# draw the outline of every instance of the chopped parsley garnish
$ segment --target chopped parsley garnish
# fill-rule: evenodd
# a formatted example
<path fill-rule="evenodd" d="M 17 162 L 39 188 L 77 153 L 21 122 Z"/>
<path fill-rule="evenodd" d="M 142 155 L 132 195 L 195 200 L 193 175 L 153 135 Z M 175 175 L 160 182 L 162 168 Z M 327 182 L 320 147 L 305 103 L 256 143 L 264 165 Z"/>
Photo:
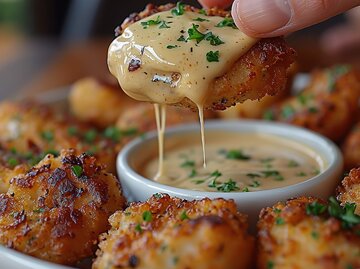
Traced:
<path fill-rule="evenodd" d="M 196 176 L 197 175 L 197 171 L 193 168 L 189 175 L 190 178 L 192 178 Z"/>
<path fill-rule="evenodd" d="M 284 118 L 287 119 L 288 119 L 294 116 L 295 112 L 295 110 L 292 106 L 288 105 L 287 105 L 283 107 L 282 108 L 281 113 Z"/>
<path fill-rule="evenodd" d="M 283 218 L 279 217 L 278 216 L 275 220 L 276 225 L 281 225 L 285 224 L 285 222 Z"/>
<path fill-rule="evenodd" d="M 167 28 L 171 28 L 166 24 L 165 20 L 164 22 L 163 20 L 159 26 L 160 29 Z"/>
<path fill-rule="evenodd" d="M 121 133 L 119 129 L 118 128 L 113 126 L 111 126 L 107 127 L 104 131 L 104 135 L 105 137 L 110 139 L 114 141 L 114 142 L 118 142 L 119 141 L 121 137 Z"/>
<path fill-rule="evenodd" d="M 186 213 L 185 209 L 181 214 L 180 216 L 180 220 L 182 221 L 188 219 L 190 219 Z"/>
<path fill-rule="evenodd" d="M 245 175 L 249 177 L 252 178 L 261 177 L 261 175 L 253 173 L 249 173 Z"/>
<path fill-rule="evenodd" d="M 157 193 L 153 194 L 153 198 L 154 197 L 158 199 L 162 198 L 164 196 L 160 193 Z"/>
<path fill-rule="evenodd" d="M 198 185 L 199 184 L 201 184 L 205 182 L 205 180 L 201 179 L 197 180 L 195 180 L 191 181 Z"/>
<path fill-rule="evenodd" d="M 90 143 L 94 142 L 95 138 L 96 140 L 97 135 L 97 131 L 94 129 L 92 129 L 88 131 L 84 134 L 84 138 L 87 143 Z"/>
<path fill-rule="evenodd" d="M 181 165 L 181 167 L 194 167 L 195 165 L 195 161 L 189 160 L 185 160 Z"/>
<path fill-rule="evenodd" d="M 209 51 L 206 55 L 207 61 L 210 62 L 219 62 L 219 51 Z"/>
<path fill-rule="evenodd" d="M 250 156 L 245 154 L 240 150 L 230 150 L 226 152 L 226 158 L 228 159 L 245 160 L 250 160 L 251 158 Z"/>
<path fill-rule="evenodd" d="M 277 214 L 281 213 L 281 209 L 275 208 L 272 210 Z"/>
<path fill-rule="evenodd" d="M 318 239 L 319 238 L 319 234 L 315 231 L 313 231 L 312 230 L 311 235 L 313 239 Z"/>
<path fill-rule="evenodd" d="M 147 210 L 148 211 L 145 211 L 143 212 L 142 217 L 145 222 L 151 222 L 152 220 L 152 214 L 151 212 Z"/>
<path fill-rule="evenodd" d="M 212 179 L 210 183 L 209 182 L 208 187 L 215 188 L 217 187 L 218 183 L 216 181 L 221 175 L 222 177 L 222 173 L 221 173 L 217 170 L 216 170 L 210 175 L 209 179 Z"/>
<path fill-rule="evenodd" d="M 339 78 L 344 75 L 350 71 L 350 67 L 346 65 L 337 65 L 339 66 L 334 66 L 334 67 L 328 70 L 328 75 L 329 79 L 328 86 L 330 92 L 334 91 L 335 89 L 336 83 Z"/>
<path fill-rule="evenodd" d="M 228 181 L 223 183 L 217 187 L 217 190 L 223 192 L 229 192 L 237 190 L 239 190 L 239 186 L 238 188 L 237 183 L 230 178 Z"/>
<path fill-rule="evenodd" d="M 178 45 L 167 45 L 167 47 L 165 48 L 169 49 L 173 49 L 178 47 Z"/>
<path fill-rule="evenodd" d="M 279 176 L 280 175 L 279 171 L 275 170 L 268 170 L 266 171 L 261 171 L 261 172 L 264 176 L 265 177 Z"/>
<path fill-rule="evenodd" d="M 18 165 L 18 160 L 14 158 L 9 158 L 7 162 L 10 167 L 16 167 L 14 166 Z"/>
<path fill-rule="evenodd" d="M 298 96 L 296 97 L 299 103 L 303 105 L 306 105 L 308 102 L 312 97 L 312 96 L 302 94 L 298 94 L 300 95 L 296 95 Z"/>
<path fill-rule="evenodd" d="M 185 10 L 185 4 L 184 4 L 181 2 L 177 2 L 176 6 L 175 8 L 171 10 L 171 13 L 175 16 L 179 16 L 184 14 Z"/>
<path fill-rule="evenodd" d="M 41 133 L 41 137 L 45 140 L 49 142 L 50 142 L 54 139 L 54 135 L 52 131 L 45 131 Z"/>
<path fill-rule="evenodd" d="M 319 111 L 318 108 L 314 107 L 309 107 L 308 110 L 308 112 L 313 113 L 317 113 Z"/>
<path fill-rule="evenodd" d="M 81 166 L 77 165 L 73 165 L 71 168 L 71 169 L 75 176 L 79 178 L 83 173 L 83 168 Z"/>
<path fill-rule="evenodd" d="M 274 267 L 275 265 L 273 261 L 268 261 L 267 264 L 267 269 L 274 269 Z"/>
<path fill-rule="evenodd" d="M 197 43 L 201 42 L 205 37 L 205 34 L 201 33 L 197 28 L 200 26 L 198 25 L 192 24 L 192 28 L 189 28 L 188 31 L 188 35 L 189 35 L 188 39 L 191 40 L 196 40 Z"/>
<path fill-rule="evenodd" d="M 249 185 L 249 186 L 255 188 L 260 186 L 261 185 L 260 182 L 259 182 L 255 180 L 250 184 Z"/>
<path fill-rule="evenodd" d="M 207 13 L 205 9 L 200 9 L 199 12 L 199 14 L 206 15 L 207 15 Z"/>
<path fill-rule="evenodd" d="M 306 176 L 306 173 L 305 173 L 301 171 L 302 172 L 297 173 L 296 176 L 301 177 Z"/>
<path fill-rule="evenodd" d="M 296 161 L 292 160 L 289 161 L 287 166 L 290 167 L 298 167 L 299 165 Z"/>
<path fill-rule="evenodd" d="M 356 207 L 356 203 L 347 203 L 342 207 L 337 200 L 333 197 L 329 197 L 329 205 L 324 205 L 317 202 L 313 202 L 307 205 L 306 210 L 307 215 L 313 215 L 317 216 L 323 213 L 327 210 L 330 216 L 338 219 L 342 221 L 342 227 L 347 229 L 359 224 L 360 224 L 360 215 L 355 214 Z"/>
<path fill-rule="evenodd" d="M 138 223 L 135 227 L 135 231 L 141 233 L 142 231 L 141 225 L 139 224 Z"/>
<path fill-rule="evenodd" d="M 237 28 L 235 24 L 233 19 L 231 18 L 225 18 L 217 24 L 216 27 L 231 27 L 235 29 Z"/>
<path fill-rule="evenodd" d="M 204 19 L 204 18 L 199 17 L 193 20 L 195 21 L 204 22 L 205 21 L 209 22 L 209 20 L 208 19 Z"/>
<path fill-rule="evenodd" d="M 273 112 L 274 111 L 268 110 L 263 114 L 263 119 L 266 120 L 272 121 L 275 120 L 275 116 Z"/>
<path fill-rule="evenodd" d="M 78 131 L 78 128 L 75 126 L 71 126 L 69 127 L 68 127 L 67 131 L 68 135 L 73 136 L 77 135 Z"/>
<path fill-rule="evenodd" d="M 177 41 L 182 42 L 186 42 L 187 41 L 185 37 L 183 36 L 185 35 L 181 35 L 177 40 Z"/>
<path fill-rule="evenodd" d="M 205 40 L 209 41 L 211 45 L 216 46 L 226 43 L 222 41 L 219 37 L 214 35 L 210 32 L 206 34 L 204 38 L 205 38 Z"/>
<path fill-rule="evenodd" d="M 156 20 L 150 20 L 142 22 L 141 23 L 141 24 L 145 30 L 146 29 L 150 26 L 155 25 L 161 24 L 159 23 L 163 22 L 160 20 L 160 16 L 158 16 Z"/>
<path fill-rule="evenodd" d="M 248 187 L 244 187 L 242 190 L 242 192 L 249 192 L 249 191 Z"/>
<path fill-rule="evenodd" d="M 261 163 L 266 164 L 271 162 L 274 161 L 274 158 L 268 157 L 270 158 L 265 158 L 260 160 Z"/>

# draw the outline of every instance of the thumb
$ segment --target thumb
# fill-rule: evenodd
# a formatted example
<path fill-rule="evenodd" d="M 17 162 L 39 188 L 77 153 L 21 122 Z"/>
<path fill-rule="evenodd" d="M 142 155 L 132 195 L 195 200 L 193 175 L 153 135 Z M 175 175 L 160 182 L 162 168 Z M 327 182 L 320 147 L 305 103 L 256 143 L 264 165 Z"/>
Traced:
<path fill-rule="evenodd" d="M 237 26 L 248 35 L 256 37 L 268 37 L 284 35 L 301 29 L 320 22 L 354 7 L 360 4 L 360 0 L 300 0 L 235 0 L 232 7 L 232 15 Z"/>

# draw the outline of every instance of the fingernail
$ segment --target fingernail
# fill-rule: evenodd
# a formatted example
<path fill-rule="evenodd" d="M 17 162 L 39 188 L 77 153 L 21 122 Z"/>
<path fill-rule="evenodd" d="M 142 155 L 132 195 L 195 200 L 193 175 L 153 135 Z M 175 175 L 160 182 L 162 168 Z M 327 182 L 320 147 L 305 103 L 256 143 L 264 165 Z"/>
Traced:
<path fill-rule="evenodd" d="M 248 30 L 255 33 L 269 33 L 281 28 L 287 24 L 290 19 L 291 15 L 291 9 L 288 0 L 235 0 L 233 7 L 233 13 L 234 19 L 237 23 L 237 25 Z"/>

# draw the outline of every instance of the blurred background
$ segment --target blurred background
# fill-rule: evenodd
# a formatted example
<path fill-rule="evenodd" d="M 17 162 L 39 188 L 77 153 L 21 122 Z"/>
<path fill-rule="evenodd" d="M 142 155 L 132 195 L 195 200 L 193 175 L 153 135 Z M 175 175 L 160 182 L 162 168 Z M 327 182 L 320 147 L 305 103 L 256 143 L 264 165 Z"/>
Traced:
<path fill-rule="evenodd" d="M 18 95 L 32 95 L 42 91 L 64 87 L 85 76 L 94 76 L 100 79 L 106 79 L 109 75 L 106 63 L 107 48 L 114 36 L 114 29 L 131 13 L 143 9 L 148 0 L 121 1 L 116 0 L 0 0 L 0 99 Z M 306 72 L 315 67 L 327 66 L 336 63 L 343 62 L 359 64 L 360 60 L 359 42 L 360 36 L 360 28 L 355 27 L 360 25 L 359 8 L 348 14 L 342 14 L 325 22 L 288 36 L 288 42 L 298 51 L 298 65 L 299 71 Z M 154 0 L 153 3 L 159 4 L 176 1 L 166 1 Z M 196 1 L 184 1 L 183 2 L 199 6 Z"/>

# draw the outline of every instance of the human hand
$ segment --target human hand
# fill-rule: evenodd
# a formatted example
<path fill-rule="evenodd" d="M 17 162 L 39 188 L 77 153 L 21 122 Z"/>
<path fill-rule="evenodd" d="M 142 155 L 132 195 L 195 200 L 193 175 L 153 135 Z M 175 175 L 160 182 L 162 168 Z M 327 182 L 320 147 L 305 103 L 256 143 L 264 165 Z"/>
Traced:
<path fill-rule="evenodd" d="M 223 8 L 230 6 L 232 2 L 232 15 L 237 26 L 244 32 L 250 36 L 259 37 L 269 37 L 285 35 L 290 33 L 320 22 L 354 7 L 360 5 L 360 0 L 272 0 L 235 0 L 234 2 L 231 0 L 198 0 L 204 7 L 213 7 L 215 6 Z"/>

